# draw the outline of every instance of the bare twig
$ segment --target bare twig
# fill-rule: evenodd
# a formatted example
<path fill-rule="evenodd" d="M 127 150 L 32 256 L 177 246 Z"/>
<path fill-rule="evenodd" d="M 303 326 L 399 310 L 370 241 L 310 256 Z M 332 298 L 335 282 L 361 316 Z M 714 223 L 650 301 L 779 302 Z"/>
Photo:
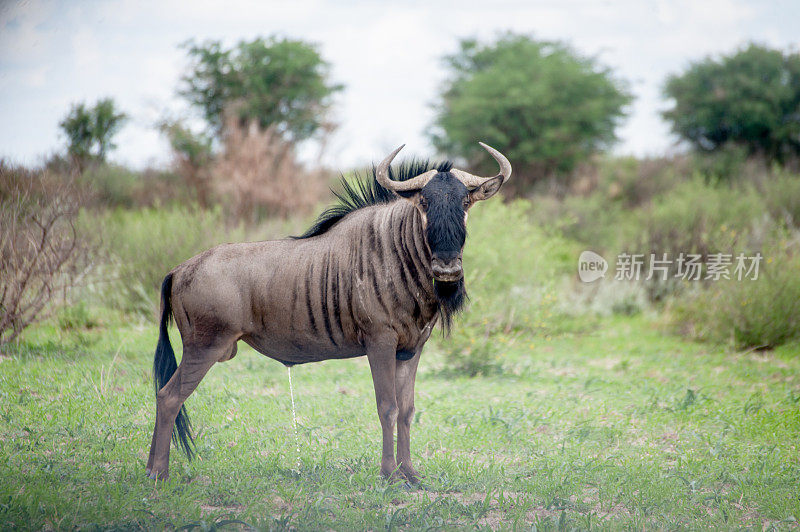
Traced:
<path fill-rule="evenodd" d="M 0 164 L 0 187 L 3 193 L 0 197 L 0 273 L 0 345 L 16 339 L 26 327 L 48 315 L 53 309 L 54 297 L 63 294 L 84 276 L 88 268 L 89 246 L 82 240 L 75 227 L 79 204 L 78 193 L 69 179 L 52 177 L 43 173 L 30 173 L 22 179 L 17 175 L 20 171 Z"/>

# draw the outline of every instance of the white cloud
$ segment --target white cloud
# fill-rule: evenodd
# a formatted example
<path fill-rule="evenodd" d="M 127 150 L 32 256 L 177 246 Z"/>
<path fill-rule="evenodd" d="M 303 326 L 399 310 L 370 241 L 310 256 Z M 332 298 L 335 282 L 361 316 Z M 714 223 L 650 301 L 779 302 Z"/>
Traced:
<path fill-rule="evenodd" d="M 31 88 L 40 88 L 45 86 L 48 72 L 50 67 L 46 65 L 36 67 L 27 69 L 20 76 L 21 83 L 25 86 Z"/>
<path fill-rule="evenodd" d="M 85 27 L 80 29 L 71 36 L 72 58 L 75 67 L 83 71 L 87 69 L 97 69 L 100 64 L 101 58 L 101 46 L 93 31 Z"/>
<path fill-rule="evenodd" d="M 42 26 L 50 17 L 54 9 L 54 2 L 45 0 L 36 0 L 23 2 L 5 2 L 0 5 L 0 63 L 17 62 L 40 61 L 47 54 L 50 38 Z"/>

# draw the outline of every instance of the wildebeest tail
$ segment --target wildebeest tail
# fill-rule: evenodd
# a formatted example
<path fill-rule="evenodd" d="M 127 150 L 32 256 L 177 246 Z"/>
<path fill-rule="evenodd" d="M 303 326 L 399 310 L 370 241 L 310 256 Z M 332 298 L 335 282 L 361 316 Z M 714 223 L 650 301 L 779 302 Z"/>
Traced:
<path fill-rule="evenodd" d="M 153 374 L 156 393 L 165 386 L 177 369 L 177 364 L 175 355 L 169 339 L 168 327 L 172 319 L 171 294 L 173 274 L 169 273 L 162 281 L 161 292 L 162 310 L 160 320 L 160 329 L 159 338 L 154 357 Z M 194 443 L 191 433 L 191 424 L 184 406 L 182 406 L 176 418 L 172 435 L 172 440 L 184 450 L 190 460 L 194 457 L 193 447 Z"/>

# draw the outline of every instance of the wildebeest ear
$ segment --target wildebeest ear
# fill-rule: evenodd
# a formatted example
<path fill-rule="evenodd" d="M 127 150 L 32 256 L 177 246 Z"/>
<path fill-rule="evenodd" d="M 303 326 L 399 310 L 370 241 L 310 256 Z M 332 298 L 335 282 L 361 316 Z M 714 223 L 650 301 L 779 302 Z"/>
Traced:
<path fill-rule="evenodd" d="M 474 202 L 488 199 L 497 193 L 501 187 L 505 176 L 500 175 L 483 183 L 471 191 L 469 193 L 471 202 Z"/>

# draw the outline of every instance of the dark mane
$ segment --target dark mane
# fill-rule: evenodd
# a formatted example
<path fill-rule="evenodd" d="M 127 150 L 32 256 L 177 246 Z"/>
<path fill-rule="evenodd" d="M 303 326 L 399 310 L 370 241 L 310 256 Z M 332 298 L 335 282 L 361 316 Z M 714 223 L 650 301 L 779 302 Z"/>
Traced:
<path fill-rule="evenodd" d="M 339 201 L 324 210 L 307 231 L 301 235 L 293 238 L 300 239 L 313 237 L 324 233 L 348 214 L 357 210 L 373 205 L 392 202 L 400 198 L 397 195 L 381 186 L 375 178 L 375 168 L 374 165 L 367 176 L 354 175 L 353 179 L 340 178 L 341 191 L 331 190 Z M 392 166 L 389 171 L 391 180 L 405 181 L 434 168 L 441 172 L 448 172 L 452 167 L 452 163 L 448 161 L 437 164 L 433 164 L 426 160 L 413 160 Z"/>

